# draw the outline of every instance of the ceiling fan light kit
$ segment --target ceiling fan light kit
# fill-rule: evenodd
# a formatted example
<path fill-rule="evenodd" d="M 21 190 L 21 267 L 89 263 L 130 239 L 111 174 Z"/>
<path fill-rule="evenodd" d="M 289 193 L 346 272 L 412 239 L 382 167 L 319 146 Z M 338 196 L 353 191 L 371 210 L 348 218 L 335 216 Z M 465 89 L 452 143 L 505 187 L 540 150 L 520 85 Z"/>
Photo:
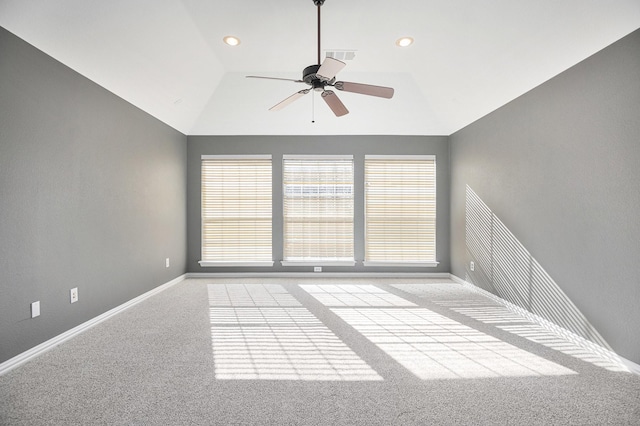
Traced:
<path fill-rule="evenodd" d="M 339 91 L 361 94 L 389 99 L 393 97 L 394 89 L 389 87 L 377 86 L 359 83 L 336 81 L 336 76 L 347 64 L 332 57 L 327 57 L 320 65 L 321 53 L 321 39 L 320 35 L 321 25 L 321 7 L 326 0 L 312 0 L 317 7 L 318 25 L 317 64 L 308 66 L 302 71 L 302 80 L 256 76 L 247 76 L 247 78 L 254 78 L 289 81 L 308 84 L 310 88 L 298 91 L 269 109 L 272 111 L 277 111 L 282 109 L 311 91 L 321 92 L 321 97 L 338 118 L 349 113 L 348 109 L 344 105 L 333 90 L 326 90 L 327 86 L 332 87 Z"/>

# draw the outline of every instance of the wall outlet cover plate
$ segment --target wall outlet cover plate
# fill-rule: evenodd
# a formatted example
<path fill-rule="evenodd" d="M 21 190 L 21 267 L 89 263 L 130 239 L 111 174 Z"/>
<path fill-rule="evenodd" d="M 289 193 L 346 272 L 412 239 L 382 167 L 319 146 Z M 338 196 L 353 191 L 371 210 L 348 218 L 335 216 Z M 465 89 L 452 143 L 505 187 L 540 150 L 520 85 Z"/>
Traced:
<path fill-rule="evenodd" d="M 34 318 L 39 316 L 40 314 L 40 301 L 36 301 L 36 302 L 31 303 L 31 317 Z"/>

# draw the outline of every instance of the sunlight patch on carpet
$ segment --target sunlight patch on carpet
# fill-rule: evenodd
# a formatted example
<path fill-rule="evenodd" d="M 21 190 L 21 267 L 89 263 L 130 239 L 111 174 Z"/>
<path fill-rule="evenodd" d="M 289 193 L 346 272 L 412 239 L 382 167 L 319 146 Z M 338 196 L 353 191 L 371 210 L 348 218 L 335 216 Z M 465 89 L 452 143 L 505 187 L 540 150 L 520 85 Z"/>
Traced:
<path fill-rule="evenodd" d="M 552 362 L 424 308 L 395 308 L 363 309 L 333 308 L 333 312 L 411 372 L 421 379 L 441 379 L 539 376 L 576 374 L 574 371 Z"/>
<path fill-rule="evenodd" d="M 379 381 L 383 379 L 328 328 L 292 296 L 279 286 L 244 285 L 240 286 L 209 285 L 211 336 L 216 380 L 292 380 L 315 381 Z M 275 304 L 283 304 L 289 306 L 271 306 Z M 268 306 L 256 306 L 262 303 Z"/>
<path fill-rule="evenodd" d="M 414 303 L 386 291 L 373 285 L 300 285 L 300 287 L 311 295 L 324 305 L 332 307 L 347 306 L 351 307 L 362 306 L 375 306 L 379 307 L 390 306 L 416 306 Z"/>
<path fill-rule="evenodd" d="M 400 285 L 392 285 L 400 290 L 413 294 L 468 317 L 503 330 L 562 353 L 611 371 L 622 372 L 629 372 L 628 368 L 621 363 L 619 357 L 603 348 L 601 349 L 591 342 L 584 342 L 580 337 L 557 326 L 552 327 L 534 322 L 510 308 L 492 300 L 459 284 L 451 283 L 435 285 L 430 284 Z"/>
<path fill-rule="evenodd" d="M 290 294 L 281 285 L 271 284 L 241 284 L 212 285 L 208 285 L 209 306 L 301 306 L 301 303 Z"/>

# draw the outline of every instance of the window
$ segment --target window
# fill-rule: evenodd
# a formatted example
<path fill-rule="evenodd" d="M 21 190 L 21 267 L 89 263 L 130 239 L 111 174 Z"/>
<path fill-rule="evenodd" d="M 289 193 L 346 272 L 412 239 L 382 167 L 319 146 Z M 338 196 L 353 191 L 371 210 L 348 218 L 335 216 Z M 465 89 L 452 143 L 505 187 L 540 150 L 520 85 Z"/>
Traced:
<path fill-rule="evenodd" d="M 435 156 L 377 156 L 371 155 L 365 157 L 365 266 L 397 265 L 416 266 L 437 266 L 435 249 L 436 235 L 436 165 Z"/>
<path fill-rule="evenodd" d="M 273 266 L 272 251 L 272 164 L 271 155 L 266 156 L 202 156 L 201 196 L 202 206 L 202 255 L 201 266 Z"/>
<path fill-rule="evenodd" d="M 284 155 L 283 160 L 283 176 L 284 256 L 283 265 L 319 264 L 330 265 L 355 265 L 353 242 L 354 237 L 353 222 L 354 213 L 353 156 L 302 156 Z"/>

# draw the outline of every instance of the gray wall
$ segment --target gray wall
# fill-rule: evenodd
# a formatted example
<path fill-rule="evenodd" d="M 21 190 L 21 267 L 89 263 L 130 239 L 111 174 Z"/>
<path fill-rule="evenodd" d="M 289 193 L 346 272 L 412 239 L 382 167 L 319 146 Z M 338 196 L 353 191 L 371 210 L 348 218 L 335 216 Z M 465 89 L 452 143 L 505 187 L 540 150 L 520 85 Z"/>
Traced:
<path fill-rule="evenodd" d="M 355 213 L 355 235 L 354 248 L 357 265 L 350 267 L 323 267 L 324 272 L 449 272 L 449 157 L 447 137 L 403 136 L 188 136 L 188 143 L 188 272 L 311 272 L 313 267 L 281 267 L 283 241 L 282 236 L 283 223 L 282 216 L 282 154 L 354 154 L 356 196 L 354 201 Z M 200 168 L 201 156 L 207 154 L 273 154 L 273 253 L 275 262 L 273 268 L 202 268 L 198 263 L 201 254 L 200 181 Z M 397 154 L 436 155 L 437 205 L 436 253 L 439 264 L 437 268 L 382 268 L 364 267 L 361 262 L 364 256 L 364 172 L 364 154 Z"/>
<path fill-rule="evenodd" d="M 640 364 L 640 308 L 640 219 L 640 34 L 638 30 L 528 93 L 451 136 L 451 211 L 452 273 L 547 317 L 595 341 L 602 337 L 618 354 Z M 522 279 L 505 280 L 505 267 L 515 270 L 518 264 Z M 499 247 L 513 245 L 519 255 L 504 256 Z M 476 260 L 475 272 L 469 271 L 470 260 Z"/>
<path fill-rule="evenodd" d="M 184 273 L 186 255 L 186 137 L 59 63 L 0 27 L 0 363 L 16 355 Z M 41 317 L 30 319 L 30 302 L 41 301 Z M 69 289 L 79 288 L 79 302 L 70 305 Z M 171 258 L 171 268 L 165 268 L 165 257 Z"/>

